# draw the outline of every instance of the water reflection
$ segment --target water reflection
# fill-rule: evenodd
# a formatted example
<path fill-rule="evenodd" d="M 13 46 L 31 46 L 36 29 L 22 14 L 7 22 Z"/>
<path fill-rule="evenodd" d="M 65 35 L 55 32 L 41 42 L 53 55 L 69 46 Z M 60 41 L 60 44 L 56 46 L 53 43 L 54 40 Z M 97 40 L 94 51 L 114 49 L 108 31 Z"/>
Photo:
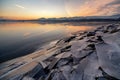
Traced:
<path fill-rule="evenodd" d="M 90 30 L 96 28 L 96 25 L 86 25 L 82 24 L 82 26 L 79 22 L 79 26 L 77 23 L 72 24 L 68 23 L 54 24 L 46 24 L 30 23 L 0 23 L 0 56 L 1 62 L 6 60 L 21 56 L 34 52 L 36 49 L 44 44 L 57 39 L 60 39 L 66 36 L 67 34 L 79 31 Z M 100 27 L 100 24 L 99 25 Z"/>

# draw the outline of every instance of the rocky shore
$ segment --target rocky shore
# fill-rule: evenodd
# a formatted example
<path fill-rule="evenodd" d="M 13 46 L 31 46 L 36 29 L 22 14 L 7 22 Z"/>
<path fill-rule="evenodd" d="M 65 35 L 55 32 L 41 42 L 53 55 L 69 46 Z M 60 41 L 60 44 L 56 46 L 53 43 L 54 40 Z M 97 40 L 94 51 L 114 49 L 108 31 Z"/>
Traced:
<path fill-rule="evenodd" d="M 51 43 L 46 46 L 44 46 L 42 50 L 37 51 L 29 55 L 15 59 L 5 62 L 0 64 L 0 80 L 120 80 L 120 24 L 113 24 L 111 25 L 103 26 L 96 29 L 92 31 L 80 32 L 75 33 L 68 37 Z"/>

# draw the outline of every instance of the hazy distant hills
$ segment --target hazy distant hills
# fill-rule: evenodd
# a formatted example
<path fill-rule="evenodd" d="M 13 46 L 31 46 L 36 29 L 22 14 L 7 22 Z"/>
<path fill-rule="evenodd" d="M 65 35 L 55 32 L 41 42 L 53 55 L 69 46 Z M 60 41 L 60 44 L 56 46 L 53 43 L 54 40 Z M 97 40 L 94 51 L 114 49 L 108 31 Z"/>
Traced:
<path fill-rule="evenodd" d="M 62 19 L 60 20 L 65 19 L 98 19 L 96 18 L 101 19 L 109 19 L 114 18 L 112 19 L 119 18 L 120 18 L 120 14 L 115 14 L 117 15 L 107 16 L 91 16 L 81 17 L 77 16 L 79 17 L 67 17 L 57 18 L 46 18 L 52 20 L 55 19 Z M 40 18 L 37 20 L 42 20 L 47 19 L 45 18 Z"/>
<path fill-rule="evenodd" d="M 115 14 L 117 15 L 111 15 L 114 17 L 120 17 L 120 14 Z"/>
<path fill-rule="evenodd" d="M 55 18 L 42 18 L 31 20 L 12 20 L 8 19 L 0 18 L 0 21 L 5 22 L 9 22 L 7 21 L 12 22 L 53 22 L 51 23 L 58 22 L 73 22 L 86 21 L 120 21 L 120 14 L 116 14 L 118 15 L 106 16 L 93 16 L 79 17 L 69 17 Z"/>
<path fill-rule="evenodd" d="M 80 17 L 70 17 L 56 18 L 43 18 L 37 19 L 37 21 L 44 22 L 73 22 L 86 21 L 120 21 L 120 14 L 116 15 L 108 16 L 94 16 Z"/>

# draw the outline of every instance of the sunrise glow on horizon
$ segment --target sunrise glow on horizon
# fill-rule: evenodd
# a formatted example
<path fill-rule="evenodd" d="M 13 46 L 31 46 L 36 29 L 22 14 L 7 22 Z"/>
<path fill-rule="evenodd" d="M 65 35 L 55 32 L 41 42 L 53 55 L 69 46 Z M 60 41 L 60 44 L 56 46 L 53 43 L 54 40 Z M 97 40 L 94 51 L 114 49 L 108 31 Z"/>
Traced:
<path fill-rule="evenodd" d="M 53 18 L 66 17 L 83 16 L 104 16 L 118 14 L 120 13 L 120 4 L 119 6 L 120 0 L 89 0 L 0 0 L 0 18 L 15 19 L 29 19 L 46 18 Z"/>

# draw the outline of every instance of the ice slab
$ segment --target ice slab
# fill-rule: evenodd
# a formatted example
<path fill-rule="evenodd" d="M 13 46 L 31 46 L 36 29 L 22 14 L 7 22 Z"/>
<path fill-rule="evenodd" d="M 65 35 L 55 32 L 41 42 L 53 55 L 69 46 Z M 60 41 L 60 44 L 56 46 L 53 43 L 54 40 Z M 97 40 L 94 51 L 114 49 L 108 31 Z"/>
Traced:
<path fill-rule="evenodd" d="M 96 47 L 97 54 L 99 62 L 100 65 L 105 72 L 111 76 L 115 77 L 116 78 L 120 79 L 120 52 L 117 47 L 117 46 L 105 43 L 100 43 L 102 44 L 97 44 Z"/>

